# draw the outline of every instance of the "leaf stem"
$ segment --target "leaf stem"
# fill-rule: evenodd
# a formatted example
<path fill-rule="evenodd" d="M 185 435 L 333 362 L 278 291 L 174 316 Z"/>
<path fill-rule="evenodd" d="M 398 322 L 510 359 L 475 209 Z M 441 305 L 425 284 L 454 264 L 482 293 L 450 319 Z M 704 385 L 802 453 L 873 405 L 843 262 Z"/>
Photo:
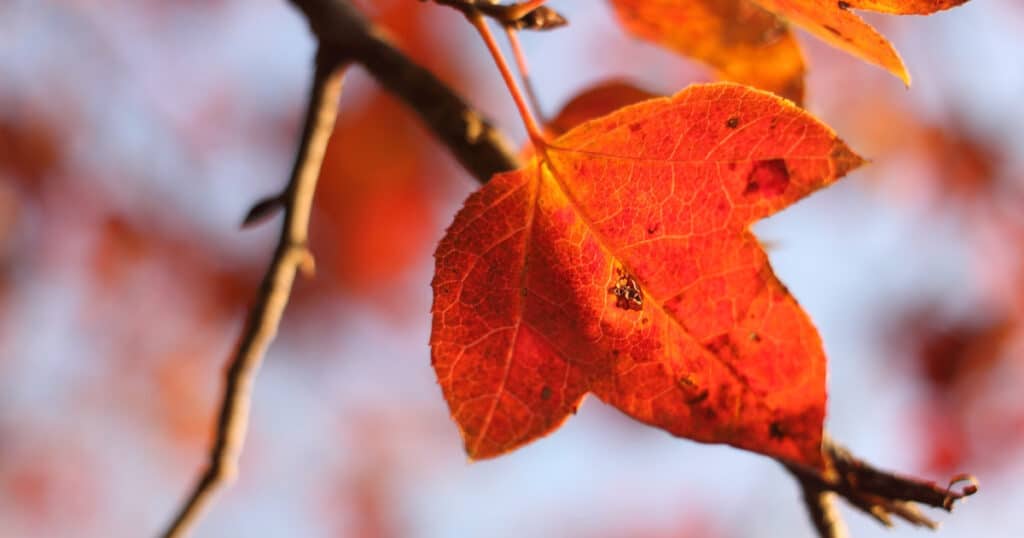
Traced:
<path fill-rule="evenodd" d="M 523 84 L 524 90 L 531 106 L 536 116 L 542 124 L 546 122 L 541 106 L 530 75 L 530 70 L 518 36 L 518 31 L 510 27 L 505 27 L 506 33 Z"/>
<path fill-rule="evenodd" d="M 467 18 L 480 34 L 491 54 L 517 107 L 529 137 L 538 152 L 547 146 L 546 140 L 543 131 L 537 123 L 524 96 L 517 83 L 513 74 L 483 16 L 477 11 L 466 13 Z"/>

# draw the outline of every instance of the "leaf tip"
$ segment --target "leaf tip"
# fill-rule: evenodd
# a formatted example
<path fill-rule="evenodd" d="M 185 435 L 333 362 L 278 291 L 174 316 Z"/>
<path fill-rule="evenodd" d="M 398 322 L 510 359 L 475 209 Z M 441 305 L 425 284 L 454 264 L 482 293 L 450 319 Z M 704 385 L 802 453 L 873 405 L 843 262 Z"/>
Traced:
<path fill-rule="evenodd" d="M 911 87 L 912 79 L 910 74 L 905 67 L 901 65 L 901 70 L 897 75 L 903 82 L 906 88 L 908 89 Z"/>
<path fill-rule="evenodd" d="M 911 86 L 912 78 L 902 58 L 898 52 L 890 46 L 891 58 L 886 62 L 884 66 L 887 71 L 901 80 L 908 90 Z"/>
<path fill-rule="evenodd" d="M 866 159 L 855 152 L 844 142 L 837 138 L 830 157 L 835 167 L 835 178 L 837 179 L 862 166 L 870 163 L 870 160 Z"/>

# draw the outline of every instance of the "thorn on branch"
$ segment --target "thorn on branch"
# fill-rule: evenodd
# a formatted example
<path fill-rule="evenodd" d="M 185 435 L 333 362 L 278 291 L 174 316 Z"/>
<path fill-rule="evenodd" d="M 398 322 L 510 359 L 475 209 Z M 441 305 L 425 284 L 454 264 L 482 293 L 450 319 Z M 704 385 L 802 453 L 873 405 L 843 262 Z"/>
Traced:
<path fill-rule="evenodd" d="M 293 251 L 297 259 L 296 264 L 297 268 L 304 278 L 313 278 L 315 275 L 315 267 L 316 269 L 315 259 L 310 249 L 304 245 L 294 246 Z"/>
<path fill-rule="evenodd" d="M 246 228 L 262 223 L 278 213 L 284 206 L 284 201 L 285 197 L 283 193 L 263 198 L 253 205 L 247 213 L 242 222 L 241 227 Z"/>

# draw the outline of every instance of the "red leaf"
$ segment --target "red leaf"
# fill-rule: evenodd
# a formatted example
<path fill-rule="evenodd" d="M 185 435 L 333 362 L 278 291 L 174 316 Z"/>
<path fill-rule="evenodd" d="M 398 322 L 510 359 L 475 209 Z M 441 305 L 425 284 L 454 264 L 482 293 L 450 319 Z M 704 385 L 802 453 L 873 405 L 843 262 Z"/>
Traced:
<path fill-rule="evenodd" d="M 766 256 L 747 226 L 843 176 L 862 161 L 826 127 L 788 102 L 763 92 L 730 84 L 693 86 L 670 98 L 653 99 L 581 125 L 557 140 L 522 170 L 499 175 L 467 200 L 437 251 L 431 360 L 471 458 L 493 457 L 553 431 L 590 391 L 638 420 L 697 441 L 723 443 L 804 464 L 819 466 L 825 398 L 825 361 L 819 337 L 810 320 L 772 272 Z"/>
<path fill-rule="evenodd" d="M 586 121 L 611 113 L 620 108 L 658 96 L 653 93 L 635 86 L 628 82 L 617 80 L 609 80 L 585 89 L 568 102 L 564 106 L 555 118 L 548 123 L 547 128 L 556 135 L 560 135 Z"/>

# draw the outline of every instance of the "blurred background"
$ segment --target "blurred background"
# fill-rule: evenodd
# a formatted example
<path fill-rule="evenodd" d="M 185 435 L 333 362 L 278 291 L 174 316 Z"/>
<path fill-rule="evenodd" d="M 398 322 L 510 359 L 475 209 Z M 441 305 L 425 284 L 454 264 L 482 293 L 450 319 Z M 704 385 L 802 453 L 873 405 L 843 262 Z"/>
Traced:
<path fill-rule="evenodd" d="M 6 0 L 0 3 L 0 536 L 152 536 L 167 523 L 204 463 L 224 367 L 275 240 L 279 220 L 241 231 L 238 224 L 252 203 L 282 187 L 292 161 L 315 47 L 302 17 L 285 0 L 89 1 Z M 592 397 L 559 432 L 500 459 L 468 464 L 429 364 L 431 251 L 465 196 L 478 186 L 404 108 L 355 68 L 347 79 L 316 202 L 312 237 L 318 275 L 299 284 L 256 383 L 252 421 L 238 479 L 200 523 L 196 536 L 501 537 L 796 537 L 813 535 L 794 481 L 773 461 L 729 448 L 696 444 L 632 422 Z M 897 45 L 915 80 L 909 91 L 892 76 L 800 34 L 810 64 L 807 105 L 873 164 L 757 226 L 778 274 L 816 321 L 830 358 L 828 430 L 859 455 L 879 466 L 943 482 L 957 472 L 974 472 L 983 490 L 950 516 L 939 512 L 941 537 L 1024 537 L 1024 131 L 1024 4 L 1017 0 L 976 0 L 963 7 L 928 17 L 866 17 Z M 625 35 L 605 2 L 554 0 L 571 27 L 522 37 L 544 111 L 549 117 L 581 90 L 612 78 L 665 94 L 713 76 L 706 67 Z M 522 141 L 522 129 L 496 71 L 471 28 L 453 11 L 410 0 L 364 0 L 356 3 L 391 32 L 395 42 Z M 853 537 L 922 536 L 905 525 L 891 531 L 843 507 Z"/>

